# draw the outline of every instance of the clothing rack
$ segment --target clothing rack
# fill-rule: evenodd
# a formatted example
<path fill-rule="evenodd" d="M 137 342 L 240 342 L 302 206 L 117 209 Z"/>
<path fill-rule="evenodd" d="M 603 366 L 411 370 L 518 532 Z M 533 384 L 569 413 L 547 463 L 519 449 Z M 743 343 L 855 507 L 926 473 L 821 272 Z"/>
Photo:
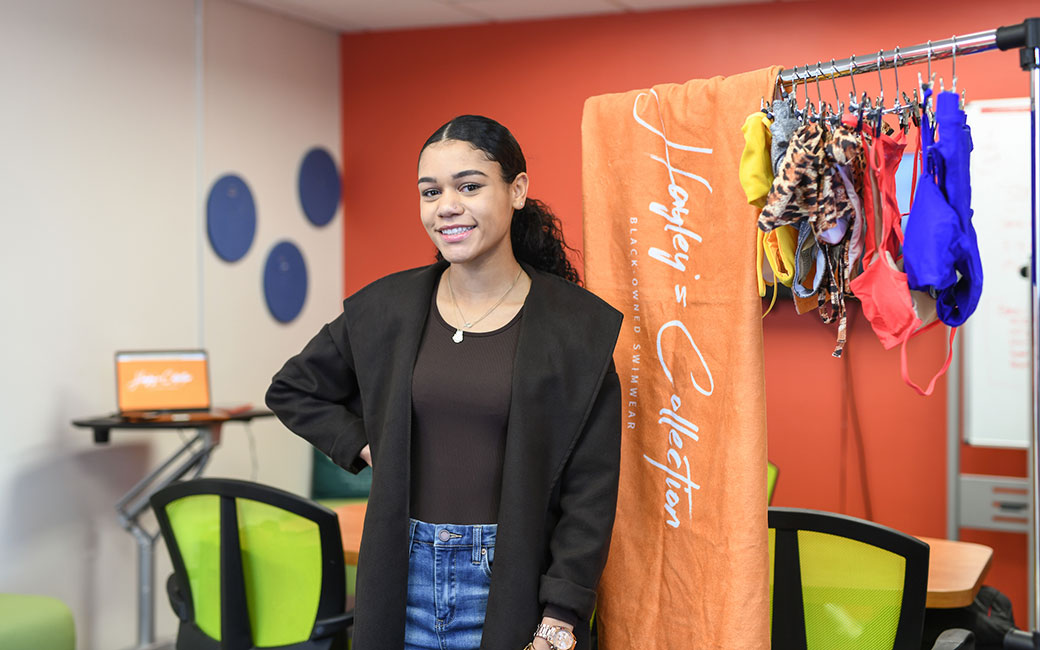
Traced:
<path fill-rule="evenodd" d="M 1037 505 L 1040 500 L 1040 468 L 1037 464 L 1040 450 L 1040 289 L 1038 259 L 1040 248 L 1040 127 L 1040 18 L 1029 18 L 1022 23 L 926 43 L 843 59 L 805 65 L 783 70 L 776 81 L 786 92 L 793 89 L 797 84 L 885 70 L 895 67 L 952 58 L 954 62 L 952 88 L 956 89 L 956 56 L 964 56 L 996 49 L 1005 50 L 1020 49 L 1020 66 L 1030 74 L 1032 152 L 1031 159 L 1032 251 L 1031 261 L 1032 313 L 1031 363 L 1032 429 L 1030 439 L 1028 461 L 1028 479 L 1030 487 L 1029 568 L 1029 593 L 1030 627 L 1035 629 L 1040 621 L 1040 545 L 1040 519 L 1037 515 Z M 953 438 L 948 455 L 954 462 L 950 467 L 959 467 L 959 435 Z M 955 513 L 948 511 L 948 520 L 952 521 Z M 956 537 L 958 531 L 952 530 L 951 538 Z"/>

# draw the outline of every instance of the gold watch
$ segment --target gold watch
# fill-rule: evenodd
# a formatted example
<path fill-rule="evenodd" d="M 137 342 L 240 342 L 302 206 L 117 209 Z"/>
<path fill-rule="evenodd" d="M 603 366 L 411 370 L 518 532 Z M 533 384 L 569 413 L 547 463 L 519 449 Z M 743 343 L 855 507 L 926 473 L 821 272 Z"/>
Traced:
<path fill-rule="evenodd" d="M 576 639 L 572 632 L 566 628 L 559 626 L 552 626 L 544 624 L 539 624 L 533 637 L 545 639 L 553 650 L 574 650 L 576 643 Z M 533 641 L 528 645 L 528 649 L 534 650 Z"/>

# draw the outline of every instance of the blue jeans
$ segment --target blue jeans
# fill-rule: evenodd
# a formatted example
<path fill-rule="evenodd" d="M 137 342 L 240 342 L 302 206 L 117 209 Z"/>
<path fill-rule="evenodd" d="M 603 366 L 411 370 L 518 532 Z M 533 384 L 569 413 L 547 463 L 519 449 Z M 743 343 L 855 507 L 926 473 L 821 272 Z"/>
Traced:
<path fill-rule="evenodd" d="M 408 589 L 405 636 L 405 650 L 477 650 L 480 646 L 492 571 L 497 525 L 475 525 L 431 524 L 411 519 Z"/>

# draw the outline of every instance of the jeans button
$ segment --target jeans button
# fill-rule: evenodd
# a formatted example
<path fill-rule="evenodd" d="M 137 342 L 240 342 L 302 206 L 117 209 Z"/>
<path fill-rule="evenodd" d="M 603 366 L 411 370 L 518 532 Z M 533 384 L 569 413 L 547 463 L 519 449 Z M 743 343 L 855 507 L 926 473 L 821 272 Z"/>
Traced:
<path fill-rule="evenodd" d="M 450 535 L 449 531 L 445 530 L 441 530 L 439 534 L 439 538 L 440 540 L 445 542 L 449 540 L 450 536 Z"/>

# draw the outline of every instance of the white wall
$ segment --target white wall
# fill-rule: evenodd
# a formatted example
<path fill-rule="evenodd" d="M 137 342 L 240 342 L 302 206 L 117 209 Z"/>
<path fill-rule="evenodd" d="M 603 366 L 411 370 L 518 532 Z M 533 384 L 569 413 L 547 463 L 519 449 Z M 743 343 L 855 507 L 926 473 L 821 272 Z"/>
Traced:
<path fill-rule="evenodd" d="M 305 151 L 322 145 L 341 160 L 338 35 L 224 0 L 139 0 L 0 0 L 0 360 L 0 591 L 47 594 L 64 600 L 74 611 L 80 650 L 132 647 L 136 641 L 136 547 L 114 518 L 117 498 L 180 444 L 176 432 L 114 432 L 111 445 L 94 446 L 89 431 L 71 427 L 72 418 L 111 412 L 115 406 L 112 354 L 116 349 L 206 346 L 211 352 L 213 396 L 219 404 L 261 403 L 270 375 L 337 311 L 342 293 L 342 215 L 321 229 L 307 223 L 296 196 L 296 171 Z M 258 216 L 257 236 L 246 257 L 234 264 L 222 263 L 209 248 L 202 211 L 210 183 L 230 170 L 243 176 L 254 192 Z M 310 284 L 303 312 L 292 324 L 280 325 L 269 316 L 262 295 L 262 269 L 268 249 L 283 237 L 297 242 L 307 259 Z M 305 494 L 310 470 L 308 447 L 270 419 L 254 423 L 258 480 Z M 229 424 L 206 474 L 253 478 L 253 464 L 245 428 Z M 156 612 L 159 638 L 172 638 L 176 625 L 162 589 L 170 567 L 164 546 L 157 549 Z"/>

